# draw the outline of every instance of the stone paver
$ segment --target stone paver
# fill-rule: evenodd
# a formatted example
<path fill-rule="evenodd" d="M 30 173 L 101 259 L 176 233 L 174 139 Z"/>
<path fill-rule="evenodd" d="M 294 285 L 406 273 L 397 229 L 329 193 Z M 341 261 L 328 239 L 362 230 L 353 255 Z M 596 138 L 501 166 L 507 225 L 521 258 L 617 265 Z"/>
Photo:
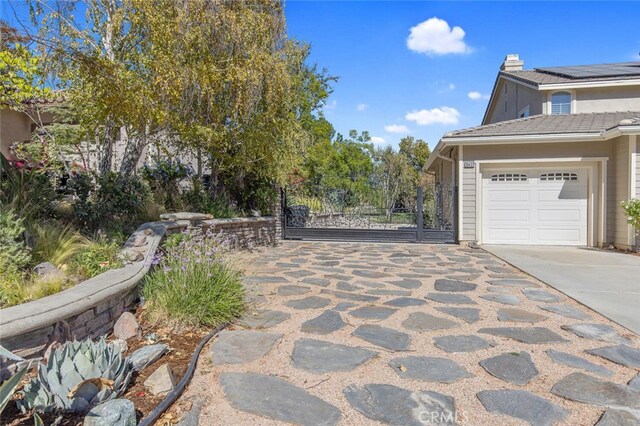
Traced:
<path fill-rule="evenodd" d="M 344 389 L 344 396 L 352 407 L 368 418 L 385 424 L 413 426 L 420 426 L 432 424 L 451 425 L 455 424 L 456 413 L 455 408 L 455 402 L 452 397 L 431 391 L 414 392 L 391 385 L 385 384 L 367 384 L 362 387 L 351 385 Z M 430 420 L 432 415 L 436 422 L 426 422 L 425 419 Z M 427 416 L 420 415 L 427 412 Z"/>
<path fill-rule="evenodd" d="M 292 365 L 297 368 L 301 368 L 319 374 L 338 371 L 350 371 L 377 355 L 377 353 L 371 350 L 343 345 L 335 344 L 324 341 L 309 339 L 299 339 L 295 343 L 292 355 Z"/>
<path fill-rule="evenodd" d="M 265 375 L 245 373 L 223 373 L 220 377 L 220 383 L 227 398 L 234 407 L 240 410 L 255 413 L 272 419 L 304 425 L 334 425 L 338 423 L 341 417 L 339 409 L 302 389 L 289 383 L 282 379 Z"/>
<path fill-rule="evenodd" d="M 376 422 L 390 424 L 486 424 L 597 424 L 631 423 L 629 403 L 637 396 L 640 378 L 631 382 L 640 369 L 640 338 L 480 250 L 454 246 L 395 244 L 282 242 L 278 247 L 239 253 L 237 257 L 246 271 L 248 306 L 245 316 L 211 342 L 212 362 L 201 362 L 184 398 L 207 401 L 200 407 L 199 424 L 327 424 L 364 425 Z"/>
<path fill-rule="evenodd" d="M 486 390 L 478 393 L 478 397 L 486 409 L 491 412 L 497 412 L 509 416 L 521 419 L 532 425 L 550 426 L 557 422 L 561 421 L 567 416 L 568 412 L 559 406 L 539 396 L 529 392 L 521 390 Z"/>
<path fill-rule="evenodd" d="M 490 374 L 507 382 L 518 385 L 525 385 L 536 377 L 539 372 L 533 362 L 529 353 L 525 352 L 514 353 L 501 354 L 500 355 L 480 361 L 480 365 Z"/>
<path fill-rule="evenodd" d="M 448 359 L 435 357 L 428 357 L 410 356 L 408 357 L 392 359 L 389 364 L 400 377 L 415 380 L 444 383 L 453 383 L 459 380 L 472 376 L 466 369 L 455 362 Z"/>
<path fill-rule="evenodd" d="M 640 426 L 640 412 L 636 411 L 635 413 L 630 411 L 617 409 L 609 409 L 604 413 L 602 417 L 595 426 Z"/>

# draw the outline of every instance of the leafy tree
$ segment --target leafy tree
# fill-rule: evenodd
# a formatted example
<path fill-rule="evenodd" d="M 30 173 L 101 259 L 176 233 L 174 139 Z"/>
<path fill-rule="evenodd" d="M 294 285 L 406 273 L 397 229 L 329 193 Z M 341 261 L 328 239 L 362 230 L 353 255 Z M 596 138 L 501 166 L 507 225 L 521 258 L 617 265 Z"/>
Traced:
<path fill-rule="evenodd" d="M 415 187 L 413 179 L 415 171 L 413 170 L 409 160 L 404 153 L 395 151 L 389 146 L 384 148 L 378 148 L 375 152 L 374 157 L 376 161 L 376 181 L 377 185 L 381 191 L 385 204 L 387 219 L 391 221 L 391 216 L 395 207 L 402 201 L 403 196 L 411 197 L 415 191 Z"/>
<path fill-rule="evenodd" d="M 424 185 L 424 179 L 426 171 L 423 169 L 429 157 L 430 153 L 429 145 L 422 139 L 416 139 L 412 136 L 406 136 L 401 139 L 399 145 L 399 152 L 404 155 L 414 172 L 414 177 L 413 179 L 416 185 Z"/>

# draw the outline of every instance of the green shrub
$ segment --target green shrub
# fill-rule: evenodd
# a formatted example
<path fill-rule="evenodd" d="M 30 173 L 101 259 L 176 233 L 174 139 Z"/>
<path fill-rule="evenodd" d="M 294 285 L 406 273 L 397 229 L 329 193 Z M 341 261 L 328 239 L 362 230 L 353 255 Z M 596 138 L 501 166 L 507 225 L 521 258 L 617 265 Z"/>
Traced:
<path fill-rule="evenodd" d="M 51 216 L 52 210 L 52 203 L 60 198 L 60 195 L 56 193 L 52 178 L 42 172 L 38 171 L 18 170 L 9 166 L 6 170 L 6 177 L 3 178 L 0 184 L 0 202 L 12 210 L 20 217 L 24 218 L 29 221 L 40 218 L 47 218 Z"/>
<path fill-rule="evenodd" d="M 622 202 L 621 205 L 624 210 L 627 217 L 628 223 L 635 228 L 637 232 L 640 232 L 640 199 L 635 198 L 627 201 Z"/>
<path fill-rule="evenodd" d="M 11 271 L 17 270 L 26 266 L 30 263 L 31 257 L 27 247 L 23 239 L 23 234 L 25 230 L 23 224 L 23 220 L 17 217 L 13 211 L 0 206 L 0 269 L 3 273 Z"/>
<path fill-rule="evenodd" d="M 190 211 L 210 214 L 217 218 L 226 218 L 235 217 L 239 215 L 234 203 L 228 197 L 220 195 L 215 195 L 210 193 L 205 190 L 201 182 L 196 178 L 194 178 L 192 188 L 182 194 L 182 197 L 185 208 Z"/>
<path fill-rule="evenodd" d="M 203 241 L 190 240 L 181 242 L 176 246 L 167 249 L 166 254 L 158 266 L 145 279 L 142 295 L 145 300 L 146 314 L 149 320 L 154 323 L 165 325 L 179 329 L 202 326 L 213 327 L 228 322 L 241 315 L 244 308 L 244 290 L 239 272 L 235 271 L 222 260 L 220 254 L 224 244 L 211 237 Z"/>
<path fill-rule="evenodd" d="M 103 237 L 100 237 L 93 241 L 90 241 L 84 249 L 76 255 L 70 263 L 70 268 L 72 273 L 82 279 L 87 279 L 98 275 L 110 269 L 115 269 L 123 266 L 124 262 L 118 258 L 121 248 L 119 243 L 114 240 L 109 240 Z"/>
<path fill-rule="evenodd" d="M 89 246 L 90 241 L 69 225 L 62 225 L 51 222 L 35 223 L 30 228 L 31 234 L 35 240 L 35 244 L 33 248 L 33 257 L 38 262 L 49 262 L 59 268 L 67 263 L 83 250 Z"/>
<path fill-rule="evenodd" d="M 188 178 L 193 175 L 193 170 L 191 166 L 183 163 L 179 160 L 161 160 L 152 165 L 145 164 L 141 170 L 141 174 L 148 184 L 154 195 L 155 200 L 169 210 L 178 210 L 183 208 L 181 201 L 179 185 L 180 181 Z"/>
<path fill-rule="evenodd" d="M 38 280 L 34 277 L 28 275 L 21 271 L 16 270 L 10 271 L 5 270 L 0 276 L 0 307 L 7 307 L 23 303 L 57 293 L 64 289 L 70 282 L 64 279 L 60 279 Z"/>

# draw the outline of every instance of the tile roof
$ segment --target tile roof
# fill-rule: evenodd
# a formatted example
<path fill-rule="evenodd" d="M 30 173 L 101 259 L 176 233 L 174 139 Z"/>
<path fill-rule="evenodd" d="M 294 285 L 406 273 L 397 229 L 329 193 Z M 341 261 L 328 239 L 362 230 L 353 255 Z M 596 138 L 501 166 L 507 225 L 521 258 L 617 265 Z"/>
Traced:
<path fill-rule="evenodd" d="M 628 125 L 640 125 L 640 112 L 615 112 L 609 113 L 572 114 L 564 115 L 538 115 L 512 120 L 499 122 L 455 131 L 447 133 L 443 138 L 450 139 L 468 137 L 480 137 L 503 136 L 557 134 L 580 133 L 598 133 L 614 127 Z"/>

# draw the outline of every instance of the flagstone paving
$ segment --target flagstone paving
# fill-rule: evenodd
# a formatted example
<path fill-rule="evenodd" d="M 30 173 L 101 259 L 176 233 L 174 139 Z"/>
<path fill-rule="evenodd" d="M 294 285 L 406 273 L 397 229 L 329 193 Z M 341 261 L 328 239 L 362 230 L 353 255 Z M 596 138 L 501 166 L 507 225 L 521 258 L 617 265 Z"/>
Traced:
<path fill-rule="evenodd" d="M 183 399 L 196 396 L 205 400 L 200 411 L 199 425 L 272 424 L 335 425 L 393 424 L 397 425 L 452 424 L 616 425 L 640 422 L 640 337 L 479 249 L 436 245 L 302 242 L 282 242 L 278 247 L 241 253 L 231 260 L 245 269 L 248 300 L 253 301 L 241 320 L 213 340 L 210 351 L 203 351 L 195 377 Z"/>

